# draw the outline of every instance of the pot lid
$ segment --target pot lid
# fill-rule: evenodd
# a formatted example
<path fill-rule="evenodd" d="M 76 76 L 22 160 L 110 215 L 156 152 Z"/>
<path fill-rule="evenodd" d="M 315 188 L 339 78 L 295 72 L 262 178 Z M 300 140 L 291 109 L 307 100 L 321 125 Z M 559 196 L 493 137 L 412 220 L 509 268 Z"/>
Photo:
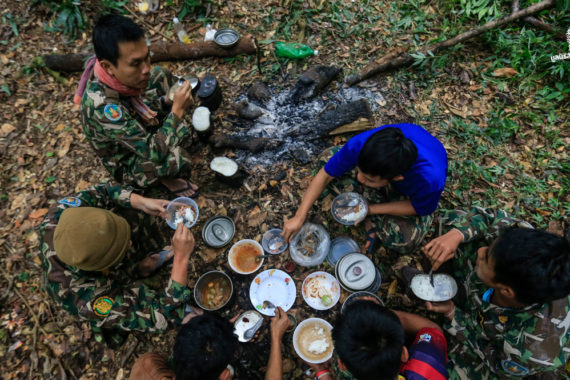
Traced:
<path fill-rule="evenodd" d="M 211 218 L 206 222 L 202 231 L 202 235 L 203 239 L 209 246 L 217 248 L 228 244 L 233 238 L 235 230 L 235 226 L 233 221 L 228 216 L 218 215 Z"/>
<path fill-rule="evenodd" d="M 337 262 L 337 273 L 339 277 L 339 281 L 349 288 L 356 290 L 363 290 L 369 288 L 374 282 L 376 278 L 376 269 L 372 261 L 364 255 L 359 253 L 351 253 L 344 256 Z"/>

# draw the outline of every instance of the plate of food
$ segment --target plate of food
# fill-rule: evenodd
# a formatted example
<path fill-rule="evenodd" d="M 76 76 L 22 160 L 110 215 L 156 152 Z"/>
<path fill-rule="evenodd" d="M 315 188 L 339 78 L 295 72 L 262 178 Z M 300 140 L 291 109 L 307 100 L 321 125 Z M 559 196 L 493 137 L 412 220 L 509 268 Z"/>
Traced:
<path fill-rule="evenodd" d="M 332 337 L 332 325 L 323 319 L 317 318 L 309 318 L 299 323 L 294 332 L 293 337 L 293 345 L 296 352 L 304 361 L 315 364 L 325 362 L 331 358 L 333 353 L 334 347 Z"/>
<path fill-rule="evenodd" d="M 303 298 L 308 305 L 317 310 L 328 310 L 336 305 L 340 298 L 340 285 L 336 278 L 327 272 L 318 271 L 310 274 L 304 280 L 302 287 L 302 292 Z"/>
<path fill-rule="evenodd" d="M 354 225 L 365 219 L 368 214 L 368 204 L 361 194 L 351 192 L 343 193 L 334 198 L 331 207 L 331 213 L 336 221 L 344 225 Z"/>
<path fill-rule="evenodd" d="M 190 228 L 196 224 L 199 216 L 199 207 L 193 199 L 185 197 L 178 197 L 170 202 L 167 206 L 168 218 L 166 219 L 167 223 L 175 231 L 179 223 L 183 223 L 186 227 Z"/>
<path fill-rule="evenodd" d="M 240 315 L 234 323 L 234 334 L 237 335 L 239 342 L 247 342 L 251 340 L 251 338 L 247 339 L 245 335 L 246 331 L 252 328 L 257 327 L 255 331 L 257 331 L 263 322 L 259 321 L 264 318 L 260 313 L 254 310 L 249 310 Z"/>
<path fill-rule="evenodd" d="M 411 279 L 410 288 L 417 297 L 425 301 L 434 302 L 443 302 L 452 299 L 456 294 L 458 289 L 456 281 L 450 276 L 446 274 L 433 274 L 433 286 L 431 283 L 430 276 L 426 274 L 418 274 Z"/>
<path fill-rule="evenodd" d="M 286 312 L 294 305 L 296 296 L 296 288 L 293 279 L 286 272 L 276 269 L 269 269 L 258 274 L 251 283 L 249 293 L 252 304 L 256 310 L 265 315 L 270 316 L 275 316 L 275 307 L 280 307 Z"/>

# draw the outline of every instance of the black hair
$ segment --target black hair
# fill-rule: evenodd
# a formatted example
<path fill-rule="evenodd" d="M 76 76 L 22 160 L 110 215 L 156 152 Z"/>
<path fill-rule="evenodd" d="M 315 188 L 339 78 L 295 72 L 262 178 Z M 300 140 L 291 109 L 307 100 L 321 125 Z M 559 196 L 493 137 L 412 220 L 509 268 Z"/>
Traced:
<path fill-rule="evenodd" d="M 389 127 L 378 131 L 368 138 L 360 152 L 358 159 L 358 166 L 362 172 L 370 175 L 379 176 L 383 179 L 390 180 L 399 175 L 403 174 L 417 161 L 417 149 L 415 145 L 411 140 L 404 136 L 403 132 L 399 128 Z"/>
<path fill-rule="evenodd" d="M 183 324 L 176 338 L 174 347 L 173 360 L 176 380 L 216 380 L 231 361 L 238 344 L 237 338 L 233 332 L 233 325 L 228 321 L 215 314 L 204 313 L 191 319 L 188 323 Z"/>
<path fill-rule="evenodd" d="M 516 227 L 505 230 L 491 246 L 488 254 L 489 258 L 493 258 L 495 262 L 494 270 L 495 274 L 494 281 L 509 286 L 513 289 L 517 301 L 523 304 L 528 305 L 535 303 L 546 303 L 567 296 L 570 292 L 570 243 L 565 239 L 547 232 L 528 228 L 520 228 Z"/>
<path fill-rule="evenodd" d="M 348 306 L 343 314 L 339 316 L 332 331 L 332 335 L 338 356 L 354 377 L 360 380 L 393 380 L 398 375 L 401 363 L 401 355 L 403 350 L 405 338 L 403 329 L 399 319 L 395 313 L 385 307 L 370 301 L 360 300 Z"/>
<path fill-rule="evenodd" d="M 144 30 L 128 18 L 119 15 L 109 14 L 105 14 L 98 19 L 93 30 L 93 43 L 96 56 L 99 61 L 103 60 L 107 60 L 116 66 L 119 58 L 119 42 L 135 42 L 144 37 Z"/>

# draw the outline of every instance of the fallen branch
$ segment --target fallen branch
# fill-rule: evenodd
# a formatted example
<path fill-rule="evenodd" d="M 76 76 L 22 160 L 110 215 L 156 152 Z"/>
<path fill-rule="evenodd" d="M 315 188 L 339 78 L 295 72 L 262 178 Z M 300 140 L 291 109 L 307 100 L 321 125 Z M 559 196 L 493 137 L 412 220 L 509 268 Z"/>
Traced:
<path fill-rule="evenodd" d="M 159 42 L 151 44 L 151 62 L 171 61 L 180 60 L 195 60 L 208 57 L 233 57 L 242 54 L 251 55 L 256 54 L 256 47 L 252 36 L 248 35 L 240 38 L 236 46 L 228 49 L 218 46 L 215 42 L 209 41 L 206 42 L 200 41 L 189 44 L 177 43 L 167 43 Z M 46 67 L 56 71 L 70 72 L 83 71 L 85 60 L 92 56 L 92 52 L 79 54 L 57 55 L 58 54 L 46 55 L 43 57 Z"/>
<path fill-rule="evenodd" d="M 523 18 L 554 6 L 557 0 L 545 0 L 519 11 L 511 13 L 511 14 L 489 22 L 447 40 L 437 43 L 419 51 L 424 56 L 438 53 L 440 51 L 477 36 L 491 29 L 499 27 L 518 19 Z M 416 60 L 412 55 L 398 49 L 391 53 L 370 64 L 366 67 L 358 74 L 349 75 L 345 82 L 350 86 L 360 82 L 375 75 L 388 70 L 393 69 L 412 64 Z"/>
<path fill-rule="evenodd" d="M 552 26 L 536 18 L 531 16 L 526 16 L 523 20 L 538 28 L 546 31 L 554 35 L 555 38 L 562 41 L 566 40 L 565 34 L 556 29 Z M 519 0 L 514 0 L 511 8 L 512 12 L 516 12 L 520 10 Z"/>

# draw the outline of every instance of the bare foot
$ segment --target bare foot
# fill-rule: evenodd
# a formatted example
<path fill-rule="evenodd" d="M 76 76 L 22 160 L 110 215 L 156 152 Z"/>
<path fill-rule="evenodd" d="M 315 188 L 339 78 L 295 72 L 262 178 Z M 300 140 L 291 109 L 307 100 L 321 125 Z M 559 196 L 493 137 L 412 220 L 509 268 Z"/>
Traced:
<path fill-rule="evenodd" d="M 152 254 L 147 257 L 138 263 L 138 272 L 141 277 L 147 277 L 151 275 L 169 260 L 174 256 L 174 251 L 169 247 L 165 247 L 168 251 L 167 255 L 160 264 L 160 252 Z"/>
<path fill-rule="evenodd" d="M 198 190 L 198 186 L 188 181 L 181 178 L 161 178 L 161 183 L 168 188 L 169 191 L 178 196 L 184 196 L 189 197 L 195 194 Z"/>

